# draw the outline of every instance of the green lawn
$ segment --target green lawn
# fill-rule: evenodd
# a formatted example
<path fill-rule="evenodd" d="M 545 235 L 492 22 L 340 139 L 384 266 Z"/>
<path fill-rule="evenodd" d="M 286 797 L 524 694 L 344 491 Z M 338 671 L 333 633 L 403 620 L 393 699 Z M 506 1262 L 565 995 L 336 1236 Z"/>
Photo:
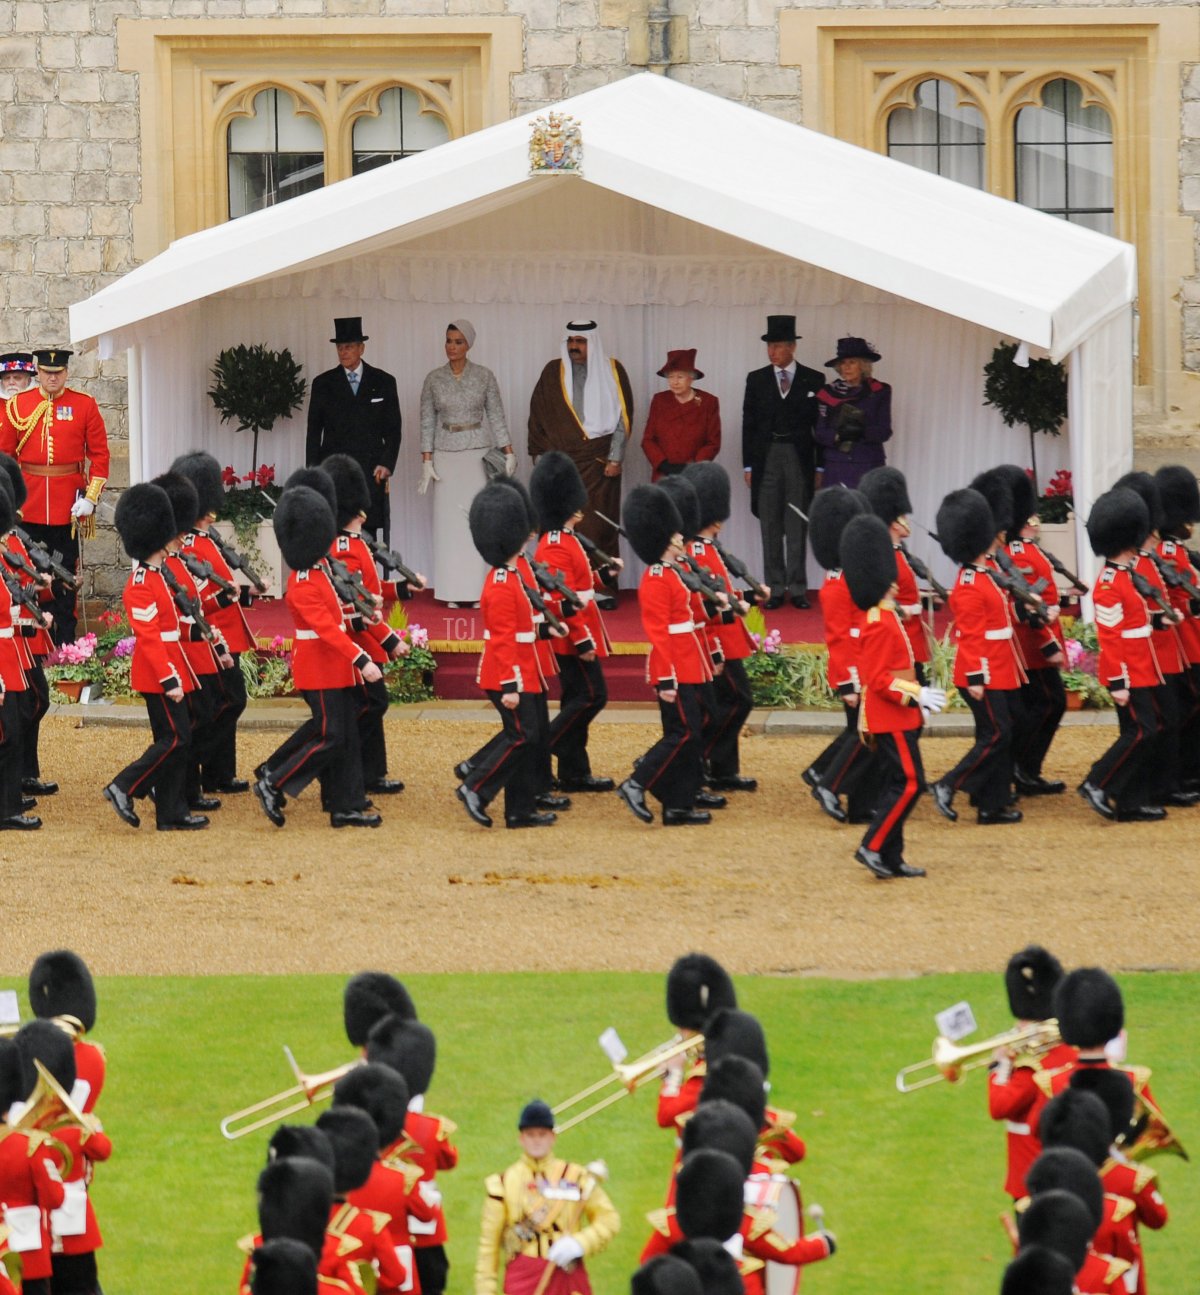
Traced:
<path fill-rule="evenodd" d="M 954 975 L 899 981 L 738 978 L 740 1003 L 763 1020 L 771 1046 L 774 1103 L 796 1112 L 810 1155 L 800 1169 L 805 1201 L 820 1200 L 841 1245 L 837 1257 L 806 1274 L 804 1289 L 836 1295 L 965 1295 L 997 1291 L 1007 1248 L 997 1217 L 1003 1208 L 1003 1129 L 987 1120 L 983 1074 L 906 1097 L 893 1088 L 896 1068 L 928 1054 L 935 1012 L 965 997 L 987 1035 L 1009 1026 L 1000 976 Z M 233 1291 L 240 1266 L 235 1240 L 255 1227 L 254 1182 L 264 1156 L 265 1134 L 229 1144 L 218 1133 L 220 1116 L 289 1084 L 284 1042 L 310 1072 L 327 1069 L 351 1057 L 341 1026 L 341 977 L 108 978 L 99 983 L 101 1011 L 94 1037 L 107 1046 L 110 1076 L 99 1110 L 116 1149 L 92 1188 L 106 1245 L 100 1256 L 101 1277 L 109 1295 L 156 1290 Z M 515 1121 L 522 1102 L 538 1094 L 554 1102 L 601 1075 L 606 1065 L 595 1038 L 614 1023 L 631 1049 L 639 1052 L 667 1037 L 661 975 L 419 976 L 405 981 L 439 1040 L 439 1064 L 428 1106 L 459 1123 L 460 1168 L 440 1181 L 449 1213 L 452 1292 L 469 1292 L 483 1177 L 516 1158 Z M 655 1125 L 652 1087 L 562 1136 L 558 1149 L 573 1159 L 606 1158 L 624 1227 L 612 1249 L 592 1266 L 597 1295 L 621 1293 L 647 1235 L 645 1213 L 661 1204 L 672 1154 L 672 1136 Z M 1153 1066 L 1155 1090 L 1183 1143 L 1199 1147 L 1197 1091 L 1190 1061 L 1200 1053 L 1196 975 L 1123 975 L 1133 1060 Z M 1192 1289 L 1200 1194 L 1197 1171 L 1173 1157 L 1156 1161 L 1173 1222 L 1147 1244 L 1151 1289 L 1168 1295 Z"/>

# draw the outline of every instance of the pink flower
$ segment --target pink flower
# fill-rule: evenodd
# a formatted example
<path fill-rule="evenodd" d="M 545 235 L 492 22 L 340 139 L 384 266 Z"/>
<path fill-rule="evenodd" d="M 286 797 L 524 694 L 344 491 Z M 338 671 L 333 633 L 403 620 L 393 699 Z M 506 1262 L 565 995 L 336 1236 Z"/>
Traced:
<path fill-rule="evenodd" d="M 422 627 L 418 626 L 412 626 L 410 632 L 411 640 L 414 646 L 421 648 L 427 647 L 429 640 L 428 631 Z"/>
<path fill-rule="evenodd" d="M 117 658 L 123 658 L 131 656 L 133 652 L 135 643 L 135 638 L 131 636 L 118 641 L 114 648 L 113 655 Z"/>

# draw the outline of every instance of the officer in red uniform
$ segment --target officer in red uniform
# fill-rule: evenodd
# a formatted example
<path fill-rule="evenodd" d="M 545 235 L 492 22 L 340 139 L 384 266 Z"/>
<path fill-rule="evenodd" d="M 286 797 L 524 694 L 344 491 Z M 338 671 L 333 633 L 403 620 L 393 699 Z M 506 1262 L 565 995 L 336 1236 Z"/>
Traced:
<path fill-rule="evenodd" d="M 855 605 L 864 613 L 858 664 L 863 699 L 860 708 L 860 733 L 864 741 L 873 741 L 880 768 L 880 788 L 874 815 L 854 858 L 880 879 L 924 876 L 924 870 L 907 864 L 903 857 L 903 827 L 926 784 L 918 743 L 924 715 L 938 712 L 945 706 L 945 693 L 918 681 L 913 649 L 895 602 L 897 566 L 893 541 L 880 517 L 861 516 L 850 519 L 843 532 L 840 549 L 841 566 Z"/>
<path fill-rule="evenodd" d="M 206 816 L 188 812 L 185 788 L 191 729 L 186 695 L 196 688 L 196 678 L 180 646 L 181 624 L 176 603 L 162 571 L 168 545 L 176 534 L 174 512 L 166 492 L 151 483 L 139 483 L 124 492 L 116 508 L 115 524 L 127 554 L 137 563 L 126 585 L 123 600 L 126 617 L 136 636 L 131 666 L 131 686 L 144 697 L 154 740 L 143 755 L 120 772 L 102 792 L 122 820 L 135 828 L 141 824 L 133 802 L 154 792 L 157 830 L 197 830 L 208 826 Z"/>
<path fill-rule="evenodd" d="M 41 953 L 35 961 L 29 975 L 28 992 L 31 1009 L 37 1018 L 55 1022 L 73 1037 L 76 1068 L 75 1086 L 71 1093 L 73 1103 L 87 1115 L 94 1110 L 103 1089 L 106 1076 L 106 1060 L 103 1046 L 85 1037 L 94 1027 L 97 1015 L 97 1001 L 93 979 L 85 961 L 74 952 L 66 949 Z"/>
<path fill-rule="evenodd" d="M 1164 563 L 1174 567 L 1180 576 L 1180 583 L 1168 584 L 1171 603 L 1184 617 L 1177 629 L 1185 662 L 1189 691 L 1180 694 L 1183 715 L 1180 733 L 1180 787 L 1183 792 L 1200 791 L 1200 601 L 1185 586 L 1200 587 L 1200 575 L 1184 542 L 1191 537 L 1194 524 L 1200 520 L 1200 491 L 1195 474 L 1189 468 L 1179 465 L 1165 465 L 1154 474 L 1163 510 L 1158 551 Z"/>
<path fill-rule="evenodd" d="M 38 386 L 9 398 L 0 408 L 0 449 L 17 459 L 27 480 L 29 496 L 24 509 L 25 529 L 48 550 L 62 552 L 65 567 L 76 572 L 79 566 L 79 535 L 89 539 L 94 533 L 94 510 L 109 474 L 109 450 L 105 423 L 93 398 L 67 386 L 67 368 L 72 352 L 59 347 L 34 351 L 38 369 Z M 59 588 L 51 607 L 55 620 L 55 642 L 71 642 L 76 638 L 75 590 Z"/>

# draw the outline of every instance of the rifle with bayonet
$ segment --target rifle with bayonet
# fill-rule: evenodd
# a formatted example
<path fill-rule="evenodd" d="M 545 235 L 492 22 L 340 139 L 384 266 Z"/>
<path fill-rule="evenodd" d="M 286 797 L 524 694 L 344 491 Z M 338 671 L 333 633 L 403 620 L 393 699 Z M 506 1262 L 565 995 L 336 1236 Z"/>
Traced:
<path fill-rule="evenodd" d="M 220 575 L 210 563 L 200 558 L 195 554 L 185 549 L 178 554 L 190 574 L 195 578 L 202 581 L 210 582 L 223 592 L 228 593 L 239 594 L 239 588 L 237 584 Z"/>
<path fill-rule="evenodd" d="M 214 529 L 203 532 L 214 546 L 221 558 L 232 571 L 241 571 L 260 594 L 265 594 L 269 587 L 266 581 L 254 570 L 246 556 L 225 543 Z"/>
<path fill-rule="evenodd" d="M 546 564 L 526 555 L 539 587 L 544 591 L 557 594 L 577 612 L 585 606 L 584 601 L 567 583 L 563 575 Z"/>
<path fill-rule="evenodd" d="M 374 540 L 365 533 L 359 533 L 359 537 L 366 545 L 373 558 L 381 564 L 390 575 L 399 576 L 403 581 L 417 589 L 425 589 L 425 583 L 419 575 L 407 567 L 398 553 Z"/>
<path fill-rule="evenodd" d="M 607 568 L 618 570 L 620 566 L 620 560 L 604 552 L 592 539 L 577 531 L 573 533 L 587 554 L 595 569 L 600 570 Z M 624 535 L 623 530 L 615 523 L 598 511 L 595 515 L 614 528 L 620 535 Z"/>
<path fill-rule="evenodd" d="M 165 559 L 160 569 L 163 578 L 180 612 L 192 619 L 203 638 L 211 643 L 216 641 L 216 634 L 212 627 L 202 615 L 199 598 L 187 593 L 169 566 Z"/>
<path fill-rule="evenodd" d="M 898 547 L 906 559 L 915 576 L 927 583 L 936 598 L 944 604 L 949 602 L 949 593 L 933 576 L 924 562 L 911 553 L 902 541 Z"/>
<path fill-rule="evenodd" d="M 39 601 L 38 589 L 42 588 L 41 584 L 24 584 L 8 572 L 0 570 L 0 573 L 13 603 L 22 605 L 32 612 L 39 626 L 48 627 L 46 618 L 48 614 Z M 23 561 L 5 547 L 0 548 L 6 563 L 15 569 L 27 569 Z"/>
<path fill-rule="evenodd" d="M 695 574 L 694 565 L 684 554 L 684 560 L 691 566 L 682 566 L 675 562 L 663 563 L 675 570 L 685 587 L 691 592 L 700 594 L 706 605 L 711 609 L 710 614 L 726 610 L 729 606 L 728 594 L 719 578 L 712 573 L 705 570 L 704 574 L 718 581 L 720 588 L 715 590 L 703 579 Z M 627 533 L 616 523 L 598 511 L 596 515 L 615 529 L 620 536 L 628 538 Z"/>
<path fill-rule="evenodd" d="M 13 526 L 13 532 L 25 547 L 33 564 L 40 574 L 48 574 L 71 590 L 76 591 L 81 587 L 81 579 L 64 565 L 61 552 L 56 551 L 51 553 L 19 526 Z"/>
<path fill-rule="evenodd" d="M 379 607 L 376 595 L 366 588 L 358 571 L 352 571 L 346 564 L 327 554 L 324 559 L 328 566 L 331 580 L 338 595 L 342 602 L 350 605 L 355 613 L 374 623 L 378 619 Z"/>
<path fill-rule="evenodd" d="M 765 597 L 769 597 L 769 591 L 765 585 L 752 574 L 745 563 L 740 558 L 721 546 L 714 536 L 711 541 L 716 551 L 733 577 L 742 581 L 749 586 L 749 590 Z"/>
<path fill-rule="evenodd" d="M 1131 579 L 1136 591 L 1146 600 L 1155 602 L 1171 624 L 1178 624 L 1183 618 L 1172 605 L 1167 592 L 1148 579 L 1131 564 L 1128 568 Z"/>
<path fill-rule="evenodd" d="M 1077 592 L 1084 593 L 1089 593 L 1089 587 L 1081 580 L 1079 576 L 1066 567 L 1054 553 L 1035 541 L 1034 545 L 1049 563 L 1054 571 L 1068 581 Z"/>
<path fill-rule="evenodd" d="M 542 614 L 548 626 L 553 629 L 560 629 L 566 631 L 565 623 L 557 615 L 542 596 L 538 589 L 527 584 L 522 580 L 521 585 L 535 612 Z"/>
<path fill-rule="evenodd" d="M 1200 589 L 1192 579 L 1173 563 L 1164 558 L 1155 549 L 1147 550 L 1149 556 L 1152 560 L 1169 588 L 1182 588 L 1192 601 L 1200 600 Z"/>

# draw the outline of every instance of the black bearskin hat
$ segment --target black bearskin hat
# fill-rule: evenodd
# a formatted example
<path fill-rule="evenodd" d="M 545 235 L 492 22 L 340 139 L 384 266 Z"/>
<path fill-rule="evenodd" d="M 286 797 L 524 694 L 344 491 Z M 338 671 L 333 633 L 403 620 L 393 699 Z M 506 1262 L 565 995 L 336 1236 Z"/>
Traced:
<path fill-rule="evenodd" d="M 343 527 L 360 514 L 369 514 L 371 506 L 371 495 L 366 476 L 360 464 L 347 454 L 333 454 L 322 461 L 321 468 L 333 482 L 337 504 L 335 518 L 339 527 Z"/>
<path fill-rule="evenodd" d="M 6 475 L 0 473 L 0 535 L 7 534 L 13 527 L 16 521 L 16 507 L 11 483 Z"/>
<path fill-rule="evenodd" d="M 970 484 L 970 489 L 983 496 L 989 507 L 995 526 L 992 538 L 997 534 L 1006 536 L 1026 520 L 1017 514 L 1011 487 L 999 469 L 993 468 L 977 475 Z M 937 527 L 942 535 L 940 519 Z M 977 548 L 976 555 L 983 550 Z"/>
<path fill-rule="evenodd" d="M 705 1295 L 697 1272 L 688 1263 L 672 1254 L 661 1254 L 655 1256 L 640 1267 L 631 1277 L 630 1295 Z"/>
<path fill-rule="evenodd" d="M 766 1104 L 765 1081 L 761 1070 L 753 1062 L 741 1057 L 730 1055 L 707 1067 L 699 1103 L 705 1103 L 719 1099 L 727 1100 L 742 1109 L 757 1129 L 761 1130 L 766 1120 Z"/>
<path fill-rule="evenodd" d="M 272 1160 L 302 1158 L 312 1160 L 327 1167 L 331 1176 L 334 1171 L 335 1159 L 331 1141 L 320 1129 L 310 1125 L 285 1125 L 278 1126 L 269 1140 L 267 1151 L 269 1164 Z"/>
<path fill-rule="evenodd" d="M 420 1022 L 389 1015 L 382 1018 L 371 1028 L 366 1045 L 367 1060 L 390 1067 L 403 1076 L 412 1097 L 426 1092 L 432 1080 L 436 1062 L 436 1039 L 432 1029 Z"/>
<path fill-rule="evenodd" d="M 255 1249 L 251 1257 L 250 1288 L 252 1295 L 317 1295 L 317 1257 L 308 1246 L 292 1238 L 280 1237 Z"/>
<path fill-rule="evenodd" d="M 844 527 L 839 548 L 839 562 L 852 599 L 857 607 L 865 611 L 879 604 L 899 577 L 894 546 L 885 523 L 876 515 L 861 515 L 850 519 Z"/>
<path fill-rule="evenodd" d="M 1036 1134 L 1046 1148 L 1064 1146 L 1080 1151 L 1098 1168 L 1107 1157 L 1112 1138 L 1109 1112 L 1100 1098 L 1081 1089 L 1068 1087 L 1046 1104 L 1039 1118 Z"/>
<path fill-rule="evenodd" d="M 1094 1226 L 1098 1228 L 1103 1219 L 1104 1199 L 1104 1187 L 1096 1166 L 1083 1153 L 1072 1147 L 1060 1146 L 1044 1150 L 1030 1168 L 1026 1176 L 1026 1186 L 1031 1197 L 1053 1190 L 1065 1190 L 1079 1197 L 1087 1207 L 1094 1220 Z"/>
<path fill-rule="evenodd" d="M 18 511 L 23 506 L 27 498 L 27 488 L 22 471 L 17 461 L 8 454 L 0 453 L 0 464 L 8 478 L 12 491 L 14 506 Z"/>
<path fill-rule="evenodd" d="M 1123 997 L 1115 980 L 1101 968 L 1079 968 L 1063 978 L 1055 992 L 1055 1012 L 1063 1041 L 1081 1049 L 1099 1049 L 1119 1034 L 1124 1025 Z"/>
<path fill-rule="evenodd" d="M 164 490 L 170 500 L 175 521 L 174 535 L 182 535 L 192 530 L 199 515 L 199 503 L 197 491 L 191 481 L 180 474 L 168 472 L 155 477 L 152 482 Z"/>
<path fill-rule="evenodd" d="M 975 489 L 960 489 L 952 492 L 945 497 L 937 512 L 936 521 L 939 542 L 946 555 L 955 563 L 963 565 L 973 561 L 990 548 L 998 532 L 998 527 L 987 499 Z"/>
<path fill-rule="evenodd" d="M 264 1243 L 281 1238 L 289 1238 L 304 1243 L 318 1259 L 322 1252 L 334 1194 L 333 1172 L 323 1163 L 303 1157 L 289 1157 L 272 1160 L 261 1173 L 257 1183 L 259 1228 Z"/>
<path fill-rule="evenodd" d="M 723 1008 L 714 1013 L 704 1025 L 705 1055 L 709 1066 L 729 1055 L 740 1056 L 755 1063 L 766 1078 L 769 1074 L 769 1061 L 765 1035 L 759 1020 L 749 1013 L 733 1008 Z"/>
<path fill-rule="evenodd" d="M 704 530 L 715 523 L 727 521 L 731 514 L 731 487 L 729 475 L 721 465 L 711 461 L 700 461 L 686 466 L 682 474 L 692 485 L 696 493 L 699 506 L 699 529 Z"/>
<path fill-rule="evenodd" d="M 1149 512 L 1144 501 L 1136 491 L 1126 488 L 1109 490 L 1097 498 L 1087 519 L 1086 529 L 1093 552 L 1109 560 L 1128 550 L 1139 548 L 1151 530 Z"/>
<path fill-rule="evenodd" d="M 809 542 L 813 555 L 820 566 L 827 571 L 837 569 L 840 564 L 840 540 L 845 527 L 852 517 L 871 512 L 867 499 L 859 491 L 834 487 L 817 491 L 809 507 Z"/>
<path fill-rule="evenodd" d="M 1161 531 L 1164 520 L 1164 513 L 1159 486 L 1154 476 L 1145 471 L 1131 471 L 1120 478 L 1114 483 L 1112 490 L 1131 489 L 1141 497 L 1147 509 L 1151 531 Z"/>
<path fill-rule="evenodd" d="M 866 498 L 872 510 L 886 525 L 890 525 L 901 517 L 911 514 L 913 507 L 908 495 L 906 480 L 902 472 L 893 467 L 884 466 L 870 469 L 861 479 L 858 488 Z"/>
<path fill-rule="evenodd" d="M 337 498 L 332 479 L 321 467 L 305 467 L 297 468 L 287 479 L 284 484 L 284 491 L 299 486 L 304 486 L 317 492 L 328 504 L 331 514 L 337 516 Z"/>
<path fill-rule="evenodd" d="M 366 1112 L 378 1129 L 378 1149 L 382 1150 L 396 1141 L 403 1130 L 409 1102 L 409 1089 L 402 1075 L 391 1067 L 375 1063 L 369 1063 L 352 1069 L 336 1083 L 333 1092 L 333 1106 L 353 1106 Z"/>
<path fill-rule="evenodd" d="M 666 476 L 656 484 L 670 497 L 675 504 L 680 516 L 682 524 L 681 533 L 685 539 L 694 539 L 700 528 L 700 511 L 698 498 L 693 485 L 680 474 Z"/>
<path fill-rule="evenodd" d="M 1037 495 L 1030 475 L 1022 468 L 1013 464 L 999 465 L 993 470 L 1008 487 L 1012 498 L 1012 511 L 1013 523 L 1010 529 L 1010 538 L 1017 538 L 1021 529 L 1037 512 Z"/>
<path fill-rule="evenodd" d="M 525 504 L 513 490 L 497 485 L 487 485 L 476 494 L 471 503 L 468 518 L 471 537 L 477 551 L 489 566 L 495 568 L 504 566 L 525 546 L 530 534 Z"/>
<path fill-rule="evenodd" d="M 348 981 L 343 992 L 343 1016 L 345 1032 L 352 1047 L 365 1047 L 371 1028 L 382 1018 L 390 1014 L 405 1020 L 416 1020 L 418 1013 L 414 1002 L 406 988 L 396 977 L 382 971 L 366 971 L 356 974 Z"/>
<path fill-rule="evenodd" d="M 1071 1295 L 1075 1289 L 1075 1271 L 1068 1260 L 1054 1250 L 1041 1246 L 1031 1246 L 1023 1251 L 1005 1268 L 1000 1295 Z"/>
<path fill-rule="evenodd" d="M 285 562 L 294 571 L 308 570 L 328 554 L 337 532 L 333 511 L 325 497 L 311 487 L 300 485 L 285 489 L 275 510 L 272 520 L 275 535 Z"/>
<path fill-rule="evenodd" d="M 693 952 L 678 958 L 668 972 L 666 983 L 666 1010 L 669 1021 L 678 1028 L 700 1031 L 711 1014 L 722 1007 L 737 1008 L 736 993 L 730 976 L 716 960 L 705 954 Z"/>
<path fill-rule="evenodd" d="M 26 1094 L 23 1088 L 20 1056 L 14 1041 L 8 1038 L 0 1038 L 0 1111 L 6 1112 L 16 1102 L 24 1100 Z"/>
<path fill-rule="evenodd" d="M 626 496 L 622 508 L 622 523 L 630 544 L 639 559 L 648 565 L 659 564 L 674 535 L 682 535 L 683 521 L 672 497 L 657 485 L 638 485 Z"/>
<path fill-rule="evenodd" d="M 218 462 L 212 455 L 201 450 L 176 457 L 169 470 L 187 478 L 196 489 L 199 502 L 199 517 L 218 514 L 223 505 L 225 494 L 221 468 Z"/>
<path fill-rule="evenodd" d="M 1106 1067 L 1101 1068 L 1081 1067 L 1071 1074 L 1070 1089 L 1083 1091 L 1095 1095 L 1103 1102 L 1109 1118 L 1110 1142 L 1117 1144 L 1124 1144 L 1134 1133 L 1135 1093 L 1132 1081 L 1127 1072 Z"/>
<path fill-rule="evenodd" d="M 1181 536 L 1187 526 L 1200 520 L 1200 487 L 1192 470 L 1182 465 L 1164 465 L 1155 472 L 1155 480 L 1158 486 L 1163 512 L 1162 533 L 1169 536 Z"/>
<path fill-rule="evenodd" d="M 561 530 L 575 514 L 586 510 L 588 499 L 587 492 L 577 467 L 572 459 L 561 451 L 550 451 L 540 457 L 532 470 L 529 487 L 539 531 Z"/>
<path fill-rule="evenodd" d="M 95 1023 L 97 1012 L 96 992 L 91 973 L 81 957 L 72 951 L 64 949 L 42 953 L 36 959 L 30 971 L 28 989 L 31 1008 L 37 1018 L 70 1017 L 79 1022 L 84 1032 L 90 1031 Z"/>
<path fill-rule="evenodd" d="M 490 484 L 500 485 L 516 493 L 521 499 L 527 515 L 529 533 L 534 533 L 538 530 L 536 516 L 528 489 L 519 479 L 502 475 Z"/>
<path fill-rule="evenodd" d="M 174 514 L 170 500 L 165 491 L 150 483 L 138 483 L 124 490 L 116 505 L 114 523 L 126 552 L 134 561 L 145 562 L 154 553 L 164 548 L 176 534 Z"/>
<path fill-rule="evenodd" d="M 752 1171 L 759 1132 L 743 1109 L 724 1099 L 715 1099 L 697 1106 L 682 1125 L 682 1153 L 685 1158 L 692 1152 L 702 1149 L 712 1149 L 722 1151 L 732 1156 L 743 1170 L 743 1177 L 748 1177 Z"/>
<path fill-rule="evenodd" d="M 1022 1247 L 1043 1246 L 1062 1255 L 1076 1272 L 1084 1263 L 1090 1242 L 1095 1231 L 1088 1208 L 1081 1199 L 1068 1191 L 1054 1190 L 1036 1196 L 1018 1220 L 1018 1229 Z"/>
<path fill-rule="evenodd" d="M 744 1284 L 736 1261 L 717 1238 L 697 1237 L 676 1244 L 669 1253 L 685 1262 L 697 1273 L 704 1295 L 744 1295 Z"/>
<path fill-rule="evenodd" d="M 22 1097 L 27 1100 L 37 1084 L 38 1074 L 34 1063 L 38 1060 L 62 1088 L 69 1094 L 76 1081 L 76 1066 L 73 1040 L 57 1025 L 49 1021 L 33 1020 L 21 1026 L 15 1036 L 21 1071 Z"/>
<path fill-rule="evenodd" d="M 355 1106 L 334 1106 L 322 1113 L 315 1125 L 329 1140 L 333 1148 L 335 1164 L 334 1173 L 335 1193 L 344 1195 L 362 1186 L 368 1180 L 377 1157 L 378 1143 L 378 1129 L 367 1112 Z"/>
<path fill-rule="evenodd" d="M 699 1149 L 684 1157 L 676 1177 L 676 1216 L 680 1229 L 686 1237 L 710 1236 L 723 1241 L 739 1230 L 744 1210 L 744 1193 L 745 1175 L 737 1161 L 725 1152 L 712 1149 Z"/>
<path fill-rule="evenodd" d="M 1053 994 L 1064 973 L 1061 962 L 1041 946 L 1031 945 L 1010 957 L 1005 972 L 1005 982 L 1011 1014 L 1018 1020 L 1041 1021 L 1052 1018 L 1054 1014 Z"/>

